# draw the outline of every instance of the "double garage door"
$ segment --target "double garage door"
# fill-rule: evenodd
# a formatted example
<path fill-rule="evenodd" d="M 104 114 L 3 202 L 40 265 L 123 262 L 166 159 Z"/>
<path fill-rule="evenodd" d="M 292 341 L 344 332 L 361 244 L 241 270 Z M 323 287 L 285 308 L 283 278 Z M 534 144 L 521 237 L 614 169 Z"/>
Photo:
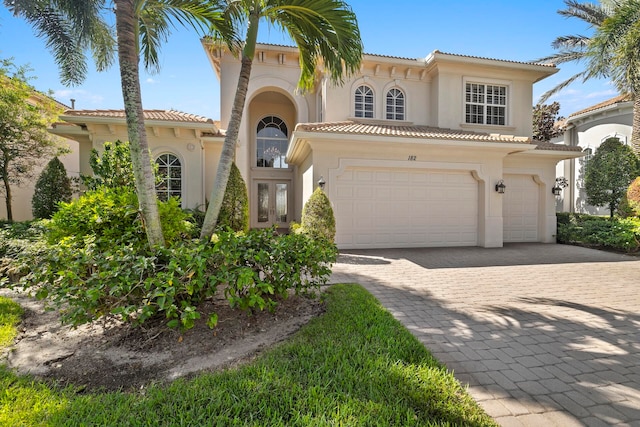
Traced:
<path fill-rule="evenodd" d="M 337 176 L 333 201 L 336 220 L 336 243 L 342 248 L 436 247 L 449 246 L 477 246 L 478 214 L 478 183 L 469 172 L 401 169 L 397 168 L 379 169 L 354 167 Z"/>
<path fill-rule="evenodd" d="M 417 169 L 351 167 L 335 178 L 335 192 L 332 196 L 336 221 L 336 243 L 342 249 L 373 248 L 472 246 L 478 245 L 478 183 L 468 171 L 448 171 Z M 503 196 L 503 238 L 505 242 L 539 242 L 538 228 L 539 202 L 538 185 L 530 175 L 514 175 L 504 175 L 507 190 Z"/>

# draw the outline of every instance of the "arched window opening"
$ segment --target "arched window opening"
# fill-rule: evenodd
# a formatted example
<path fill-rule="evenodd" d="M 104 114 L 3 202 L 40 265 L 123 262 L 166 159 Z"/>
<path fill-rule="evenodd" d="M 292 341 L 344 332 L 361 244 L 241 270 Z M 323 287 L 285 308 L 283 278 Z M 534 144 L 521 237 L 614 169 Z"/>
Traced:
<path fill-rule="evenodd" d="M 386 119 L 391 120 L 405 120 L 405 97 L 403 92 L 399 89 L 393 88 L 387 92 L 386 99 Z"/>
<path fill-rule="evenodd" d="M 288 147 L 288 132 L 286 124 L 280 118 L 273 116 L 269 116 L 261 119 L 257 127 L 257 148 L 256 167 L 263 167 L 280 169 L 289 168 L 285 160 Z"/>
<path fill-rule="evenodd" d="M 362 118 L 374 118 L 374 94 L 372 89 L 368 86 L 362 85 L 357 88 L 355 92 L 355 117 Z"/>
<path fill-rule="evenodd" d="M 157 173 L 160 182 L 156 186 L 156 192 L 159 199 L 165 201 L 172 197 L 182 198 L 182 168 L 180 160 L 174 154 L 166 153 L 156 157 Z"/>

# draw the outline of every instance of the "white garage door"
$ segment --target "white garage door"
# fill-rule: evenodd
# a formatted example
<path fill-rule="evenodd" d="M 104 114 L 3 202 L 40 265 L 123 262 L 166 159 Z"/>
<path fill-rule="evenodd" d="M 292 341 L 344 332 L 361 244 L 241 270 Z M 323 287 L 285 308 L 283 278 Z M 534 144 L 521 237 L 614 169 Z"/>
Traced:
<path fill-rule="evenodd" d="M 539 192 L 539 187 L 531 175 L 505 175 L 504 179 L 506 187 L 503 203 L 503 238 L 504 242 L 535 242 L 539 241 L 538 230 Z"/>
<path fill-rule="evenodd" d="M 478 212 L 478 184 L 469 172 L 446 172 L 424 170 L 353 168 L 345 171 L 335 182 L 336 190 L 333 201 L 336 220 L 336 243 L 341 248 L 439 247 L 446 246 L 477 246 Z"/>

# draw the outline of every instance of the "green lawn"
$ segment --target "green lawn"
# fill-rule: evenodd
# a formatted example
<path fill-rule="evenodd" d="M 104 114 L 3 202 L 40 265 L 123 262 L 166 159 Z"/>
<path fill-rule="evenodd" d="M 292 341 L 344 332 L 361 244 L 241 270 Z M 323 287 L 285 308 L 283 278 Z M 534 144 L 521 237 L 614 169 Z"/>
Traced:
<path fill-rule="evenodd" d="M 313 321 L 285 343 L 266 352 L 249 365 L 219 373 L 201 375 L 191 380 L 179 380 L 167 386 L 152 386 L 139 393 L 100 393 L 82 394 L 71 388 L 60 389 L 25 377 L 18 377 L 0 366 L 0 426 L 62 425 L 113 426 L 418 426 L 444 425 L 491 426 L 496 425 L 469 396 L 450 373 L 430 355 L 426 349 L 367 292 L 358 285 L 335 285 L 327 292 L 327 313 Z M 0 299 L 2 311 L 8 304 Z"/>

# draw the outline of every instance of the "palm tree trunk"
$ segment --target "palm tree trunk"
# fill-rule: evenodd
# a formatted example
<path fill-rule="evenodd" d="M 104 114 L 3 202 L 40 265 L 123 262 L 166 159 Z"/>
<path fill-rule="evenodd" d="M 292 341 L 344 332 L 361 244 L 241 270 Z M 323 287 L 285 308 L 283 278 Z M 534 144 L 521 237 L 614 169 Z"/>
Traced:
<path fill-rule="evenodd" d="M 259 17 L 259 12 L 256 8 L 250 16 L 246 42 L 242 57 L 241 68 L 229 124 L 225 138 L 208 206 L 201 231 L 200 239 L 207 239 L 211 237 L 216 225 L 230 173 L 231 167 L 235 157 L 235 151 L 249 83 L 257 36 Z"/>
<path fill-rule="evenodd" d="M 634 96 L 633 101 L 633 113 L 632 130 L 631 141 L 632 147 L 634 151 L 637 155 L 640 155 L 640 94 Z"/>
<path fill-rule="evenodd" d="M 136 34 L 137 22 L 134 11 L 134 0 L 115 0 L 116 12 L 116 24 L 119 64 L 130 148 L 134 176 L 139 205 L 148 241 L 150 246 L 164 246 L 165 242 L 162 231 L 158 209 L 155 188 L 155 181 L 150 158 L 144 121 L 139 78 L 139 65 L 138 44 Z"/>

